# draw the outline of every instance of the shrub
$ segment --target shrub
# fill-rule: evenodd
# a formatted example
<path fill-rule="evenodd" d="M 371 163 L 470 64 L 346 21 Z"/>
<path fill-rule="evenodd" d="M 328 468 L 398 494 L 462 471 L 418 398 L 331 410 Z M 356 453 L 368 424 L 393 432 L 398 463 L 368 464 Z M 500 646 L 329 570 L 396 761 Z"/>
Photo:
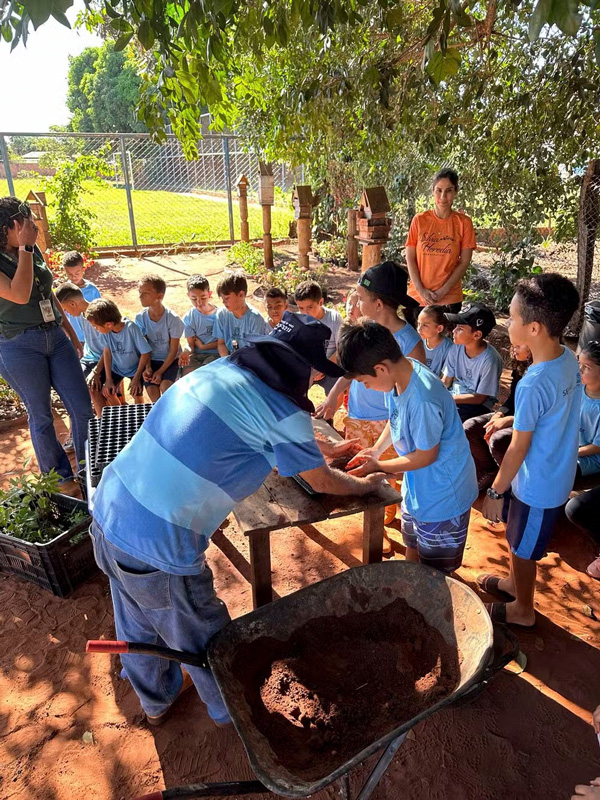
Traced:
<path fill-rule="evenodd" d="M 490 293 L 493 304 L 498 311 L 507 312 L 510 302 L 514 294 L 516 285 L 519 280 L 532 274 L 539 274 L 543 270 L 538 266 L 534 265 L 533 247 L 530 238 L 525 238 L 515 247 L 507 246 L 497 251 L 497 256 L 489 270 Z"/>

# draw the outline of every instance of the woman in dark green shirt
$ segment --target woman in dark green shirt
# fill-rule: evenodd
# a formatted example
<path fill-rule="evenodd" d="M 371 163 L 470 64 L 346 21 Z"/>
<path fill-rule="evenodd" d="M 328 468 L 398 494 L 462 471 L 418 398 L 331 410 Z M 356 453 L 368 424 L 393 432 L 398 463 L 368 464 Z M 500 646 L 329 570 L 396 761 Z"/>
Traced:
<path fill-rule="evenodd" d="M 89 394 L 79 361 L 81 346 L 52 290 L 53 277 L 35 243 L 38 231 L 28 205 L 13 197 L 0 198 L 0 374 L 19 395 L 27 410 L 33 445 L 41 472 L 48 472 L 54 468 L 65 481 L 73 477 L 70 462 L 56 435 L 51 404 L 51 388 L 57 391 L 70 417 L 77 462 L 83 461 L 88 420 L 93 416 Z"/>

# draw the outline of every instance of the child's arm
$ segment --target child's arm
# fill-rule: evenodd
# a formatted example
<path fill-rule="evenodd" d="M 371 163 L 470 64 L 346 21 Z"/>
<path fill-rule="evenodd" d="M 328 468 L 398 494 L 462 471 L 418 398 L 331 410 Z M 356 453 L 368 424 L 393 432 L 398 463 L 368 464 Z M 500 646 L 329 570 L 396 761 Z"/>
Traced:
<path fill-rule="evenodd" d="M 102 383 L 101 374 L 103 369 L 104 363 L 104 350 L 98 362 L 88 378 L 88 386 L 92 389 L 96 391 L 101 391 L 102 387 Z"/>
<path fill-rule="evenodd" d="M 142 376 L 151 359 L 151 351 L 140 355 L 138 366 L 134 375 L 131 379 L 129 392 L 132 397 L 139 396 L 143 393 Z"/>
<path fill-rule="evenodd" d="M 324 401 L 316 408 L 315 415 L 318 418 L 331 419 L 341 404 L 343 394 L 350 384 L 351 380 L 341 377 L 337 381 Z"/>
<path fill-rule="evenodd" d="M 441 380 L 445 387 L 449 389 L 451 388 L 455 377 L 444 374 L 443 373 Z"/>
<path fill-rule="evenodd" d="M 426 357 L 424 345 L 422 341 L 419 341 L 415 346 L 408 354 L 408 357 L 419 361 L 424 364 L 426 364 Z"/>
<path fill-rule="evenodd" d="M 109 348 L 104 348 L 103 353 L 103 358 L 105 370 L 105 381 L 102 389 L 102 393 L 104 397 L 108 398 L 115 393 L 116 389 L 112 379 L 112 354 Z"/>
<path fill-rule="evenodd" d="M 225 357 L 229 355 L 229 351 L 227 347 L 224 339 L 217 339 L 217 349 L 220 357 Z"/>
<path fill-rule="evenodd" d="M 501 495 L 508 491 L 524 460 L 530 447 L 533 434 L 533 430 L 529 431 L 522 431 L 513 429 L 512 439 L 501 466 L 491 488 Z M 486 495 L 482 508 L 482 515 L 493 522 L 501 520 L 504 500 L 503 498 L 495 500 Z"/>
<path fill-rule="evenodd" d="M 427 450 L 417 450 L 394 459 L 384 460 L 377 458 L 365 451 L 358 454 L 350 460 L 346 468 L 350 470 L 350 474 L 362 477 L 374 472 L 384 472 L 388 474 L 396 474 L 419 469 L 429 466 L 437 460 L 439 453 L 439 444 Z M 379 443 L 378 439 L 377 448 Z"/>
<path fill-rule="evenodd" d="M 163 363 L 159 369 L 154 372 L 151 378 L 152 383 L 160 384 L 164 373 L 177 357 L 177 354 L 179 349 L 180 339 L 178 338 L 171 337 L 168 353 Z"/>
<path fill-rule="evenodd" d="M 67 317 L 66 313 L 56 295 L 52 291 L 52 297 L 53 301 L 61 315 L 62 318 L 61 325 L 63 329 L 73 344 L 79 358 L 81 358 L 83 354 L 83 347 Z"/>
<path fill-rule="evenodd" d="M 193 337 L 193 344 L 189 345 L 194 349 L 195 348 L 203 351 L 214 350 L 217 344 L 217 339 L 213 340 L 207 343 L 203 343 L 198 337 Z M 188 339 L 188 342 L 191 342 L 192 340 Z"/>
<path fill-rule="evenodd" d="M 580 458 L 592 456 L 600 454 L 600 446 L 593 444 L 587 444 L 579 447 L 578 453 L 578 457 Z"/>
<path fill-rule="evenodd" d="M 466 393 L 468 394 L 453 395 L 454 402 L 458 404 L 483 404 L 490 396 L 485 394 L 477 393 Z"/>

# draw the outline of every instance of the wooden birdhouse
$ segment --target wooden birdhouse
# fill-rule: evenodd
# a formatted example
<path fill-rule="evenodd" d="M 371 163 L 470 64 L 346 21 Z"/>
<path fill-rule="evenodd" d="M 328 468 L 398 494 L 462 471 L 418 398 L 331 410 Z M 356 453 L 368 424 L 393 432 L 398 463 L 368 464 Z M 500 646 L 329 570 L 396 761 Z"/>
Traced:
<path fill-rule="evenodd" d="M 301 186 L 295 186 L 293 193 L 292 200 L 294 208 L 294 213 L 295 219 L 310 219 L 312 215 L 312 210 L 314 202 L 311 187 L 307 185 L 303 185 Z"/>
<path fill-rule="evenodd" d="M 391 209 L 384 186 L 364 188 L 361 198 L 357 222 L 359 240 L 371 241 L 376 240 L 387 240 L 393 222 L 387 215 Z"/>
<path fill-rule="evenodd" d="M 259 184 L 258 191 L 260 205 L 274 205 L 274 180 L 272 164 L 259 161 Z"/>
<path fill-rule="evenodd" d="M 236 182 L 238 194 L 238 196 L 247 196 L 248 188 L 250 183 L 248 178 L 242 173 L 238 178 Z"/>

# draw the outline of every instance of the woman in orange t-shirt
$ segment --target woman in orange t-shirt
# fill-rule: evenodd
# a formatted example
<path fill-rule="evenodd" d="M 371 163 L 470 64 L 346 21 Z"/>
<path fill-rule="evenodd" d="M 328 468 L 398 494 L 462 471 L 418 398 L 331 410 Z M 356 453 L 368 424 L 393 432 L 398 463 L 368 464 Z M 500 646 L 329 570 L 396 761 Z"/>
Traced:
<path fill-rule="evenodd" d="M 463 298 L 461 280 L 470 263 L 476 243 L 472 220 L 466 215 L 451 209 L 458 190 L 458 175 L 453 169 L 443 169 L 434 176 L 433 187 L 434 209 L 415 215 L 411 223 L 406 245 L 406 256 L 411 281 L 407 293 L 422 306 L 434 304 L 447 306 L 451 313 L 459 313 Z"/>

